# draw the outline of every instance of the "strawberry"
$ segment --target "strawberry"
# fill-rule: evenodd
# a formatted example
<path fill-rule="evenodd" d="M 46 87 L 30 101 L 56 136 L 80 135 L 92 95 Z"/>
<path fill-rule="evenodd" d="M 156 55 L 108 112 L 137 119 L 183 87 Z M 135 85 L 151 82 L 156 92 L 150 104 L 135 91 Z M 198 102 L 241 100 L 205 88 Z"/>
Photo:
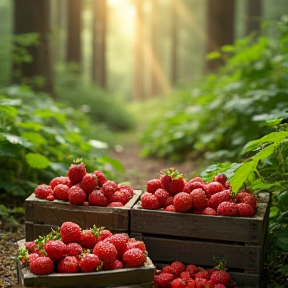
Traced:
<path fill-rule="evenodd" d="M 67 256 L 61 260 L 60 261 L 58 264 L 58 271 L 61 273 L 75 273 L 79 271 L 78 265 L 78 261 L 76 257 L 74 256 Z"/>
<path fill-rule="evenodd" d="M 185 192 L 180 192 L 174 196 L 174 199 L 173 204 L 176 212 L 188 212 L 192 207 L 192 198 L 191 194 L 189 194 Z"/>
<path fill-rule="evenodd" d="M 113 262 L 112 267 L 113 270 L 118 269 L 122 269 L 123 267 L 123 262 L 117 259 Z"/>
<path fill-rule="evenodd" d="M 167 199 L 170 195 L 165 189 L 161 188 L 157 189 L 154 193 L 154 194 L 156 197 L 159 203 L 159 206 L 160 208 L 168 206 L 167 205 Z M 173 200 L 173 197 L 172 198 Z"/>
<path fill-rule="evenodd" d="M 86 168 L 84 164 L 82 163 L 78 163 L 80 164 L 74 163 L 76 164 L 71 164 L 71 165 L 68 171 L 68 176 L 72 184 L 73 185 L 74 185 L 81 182 L 82 178 L 86 175 Z"/>
<path fill-rule="evenodd" d="M 221 173 L 217 175 L 213 178 L 213 181 L 219 182 L 220 183 L 225 187 L 227 183 L 227 179 L 228 180 L 225 174 Z"/>
<path fill-rule="evenodd" d="M 79 266 L 82 272 L 90 272 L 97 271 L 101 266 L 100 267 L 101 262 L 98 256 L 94 254 L 86 254 L 79 262 Z"/>
<path fill-rule="evenodd" d="M 46 199 L 47 197 L 48 196 L 53 194 L 53 190 L 52 189 L 49 185 L 45 184 L 41 184 L 39 185 L 38 185 L 34 191 L 35 196 L 40 199 Z"/>
<path fill-rule="evenodd" d="M 231 281 L 231 278 L 229 274 L 225 271 L 220 270 L 218 271 L 214 271 L 211 275 L 210 279 L 213 283 L 218 284 L 228 285 Z"/>
<path fill-rule="evenodd" d="M 193 205 L 192 206 L 193 210 L 200 211 L 201 211 L 206 207 L 208 206 L 208 199 L 206 198 L 206 194 L 204 190 L 201 188 L 196 188 L 198 189 L 194 189 L 190 194 L 192 197 L 192 201 Z"/>
<path fill-rule="evenodd" d="M 220 182 L 214 181 L 212 182 L 210 182 L 204 185 L 204 189 L 209 199 L 213 194 L 214 194 L 222 191 L 226 189 L 225 188 Z"/>
<path fill-rule="evenodd" d="M 185 180 L 183 176 L 177 169 L 173 168 L 168 168 L 170 169 L 165 169 L 161 170 L 160 180 L 163 187 L 163 188 L 173 195 L 178 194 L 176 193 L 182 192 L 185 185 Z"/>
<path fill-rule="evenodd" d="M 35 241 L 28 241 L 26 242 L 25 243 L 25 248 L 29 251 L 27 252 L 32 253 L 36 247 L 36 245 Z"/>
<path fill-rule="evenodd" d="M 237 216 L 237 206 L 236 204 L 232 202 L 225 201 L 221 203 L 220 203 L 217 208 L 217 214 L 223 216 Z"/>
<path fill-rule="evenodd" d="M 208 279 L 209 275 L 209 273 L 205 270 L 202 268 L 198 269 L 200 270 L 195 274 L 195 279 L 197 278 L 204 279 Z"/>
<path fill-rule="evenodd" d="M 32 253 L 28 255 L 28 259 L 29 267 L 30 265 L 36 258 L 41 257 L 36 253 Z"/>
<path fill-rule="evenodd" d="M 83 251 L 83 249 L 80 244 L 79 244 L 75 242 L 72 242 L 67 244 L 67 256 L 75 256 L 77 259 Z"/>
<path fill-rule="evenodd" d="M 225 190 L 220 192 L 219 192 L 212 195 L 210 198 L 208 202 L 208 206 L 214 209 L 217 209 L 218 205 L 223 202 L 226 201 L 230 202 L 232 201 L 231 192 L 230 190 Z"/>
<path fill-rule="evenodd" d="M 175 208 L 173 204 L 169 204 L 171 205 L 166 206 L 164 210 L 170 212 L 175 212 Z"/>
<path fill-rule="evenodd" d="M 107 177 L 106 176 L 103 172 L 99 170 L 95 170 L 94 173 L 96 175 L 97 179 L 98 187 L 100 187 L 101 188 L 103 184 L 107 181 Z"/>
<path fill-rule="evenodd" d="M 183 189 L 184 192 L 190 193 L 195 189 L 200 188 L 204 188 L 204 183 L 199 181 L 187 181 L 189 182 L 185 183 L 185 185 Z"/>
<path fill-rule="evenodd" d="M 255 210 L 257 206 L 257 199 L 255 195 L 254 195 L 250 192 L 246 190 L 245 190 L 238 192 L 236 196 L 236 200 L 237 202 L 250 204 Z"/>
<path fill-rule="evenodd" d="M 116 192 L 118 188 L 118 184 L 114 181 L 112 180 L 108 180 L 102 185 L 101 190 L 105 196 L 108 200 L 110 202 L 109 200 L 111 196 L 112 196 L 114 192 Z"/>
<path fill-rule="evenodd" d="M 93 192 L 89 194 L 88 199 L 89 204 L 95 206 L 99 206 L 106 207 L 108 203 L 108 201 L 107 199 L 101 190 L 94 190 Z"/>
<path fill-rule="evenodd" d="M 98 185 L 97 180 L 97 176 L 95 174 L 91 173 L 86 173 L 88 174 L 85 174 L 80 183 L 80 188 L 82 188 L 88 196 Z"/>
<path fill-rule="evenodd" d="M 66 201 L 70 200 L 69 199 L 69 193 L 70 187 L 64 184 L 59 184 L 55 186 L 53 190 L 53 194 L 55 198 L 56 199 Z"/>
<path fill-rule="evenodd" d="M 195 288 L 196 286 L 195 287 L 196 283 L 195 285 L 195 281 L 196 280 L 192 279 L 188 282 L 187 288 Z"/>
<path fill-rule="evenodd" d="M 70 203 L 74 205 L 83 205 L 85 201 L 87 196 L 84 190 L 78 185 L 74 185 L 69 189 L 69 193 L 68 198 Z"/>
<path fill-rule="evenodd" d="M 61 225 L 60 230 L 61 239 L 65 244 L 73 242 L 80 243 L 81 239 L 81 229 L 79 225 L 75 223 L 71 222 L 67 221 L 69 222 L 65 222 Z"/>
<path fill-rule="evenodd" d="M 182 273 L 181 271 L 180 278 L 182 279 L 186 282 L 190 281 L 191 277 L 190 278 L 190 273 L 187 271 L 183 271 Z"/>
<path fill-rule="evenodd" d="M 170 205 L 173 205 L 174 197 L 171 195 L 167 197 L 165 203 L 164 207 L 166 207 Z"/>
<path fill-rule="evenodd" d="M 31 262 L 29 266 L 30 270 L 33 274 L 42 275 L 44 275 L 52 273 L 54 269 L 54 264 L 52 260 L 49 257 L 45 256 L 39 256 Z"/>
<path fill-rule="evenodd" d="M 195 278 L 195 274 L 198 273 L 199 269 L 196 265 L 192 264 L 190 264 L 186 266 L 186 271 L 188 271 L 190 275 L 190 277 L 191 277 Z"/>
<path fill-rule="evenodd" d="M 182 262 L 178 261 L 175 261 L 170 264 L 170 265 L 175 271 L 177 276 L 180 276 L 181 273 L 185 271 L 186 267 L 185 266 Z"/>
<path fill-rule="evenodd" d="M 118 208 L 124 207 L 124 205 L 120 202 L 112 202 L 108 204 L 107 207 Z"/>
<path fill-rule="evenodd" d="M 251 217 L 255 215 L 255 210 L 250 204 L 244 203 L 240 203 L 236 204 L 237 206 L 237 208 L 239 216 L 244 217 Z"/>
<path fill-rule="evenodd" d="M 105 239 L 104 241 L 107 241 L 111 243 L 116 247 L 118 254 L 118 258 L 121 259 L 122 255 L 123 255 L 127 248 L 127 246 L 126 245 L 129 239 L 129 238 L 128 234 L 124 233 L 117 233 L 115 234 L 114 234 Z"/>
<path fill-rule="evenodd" d="M 144 209 L 150 209 L 154 210 L 159 208 L 160 206 L 160 205 L 157 198 L 154 194 L 148 192 L 144 192 L 141 197 L 141 202 L 143 210 Z"/>
<path fill-rule="evenodd" d="M 171 284 L 171 288 L 186 288 L 186 283 L 183 279 L 179 278 L 177 278 L 173 280 Z"/>
<path fill-rule="evenodd" d="M 111 236 L 113 235 L 111 231 L 107 229 L 103 229 L 101 230 L 100 231 L 100 238 L 99 236 L 98 241 L 102 241 L 110 236 Z"/>
<path fill-rule="evenodd" d="M 161 271 L 161 273 L 169 273 L 174 275 L 175 278 L 176 274 L 176 271 L 171 265 L 167 265 L 163 267 Z"/>
<path fill-rule="evenodd" d="M 55 198 L 53 194 L 49 194 L 46 198 L 46 200 L 50 201 L 54 201 L 55 199 Z"/>
<path fill-rule="evenodd" d="M 207 215 L 217 215 L 217 214 L 216 210 L 210 207 L 207 207 L 203 209 L 202 214 Z"/>
<path fill-rule="evenodd" d="M 155 179 L 153 179 L 149 180 L 146 184 L 146 191 L 150 193 L 153 193 L 158 189 L 162 188 L 162 186 L 161 182 L 159 178 Z"/>
<path fill-rule="evenodd" d="M 171 284 L 174 279 L 174 275 L 169 273 L 160 273 L 159 275 L 155 275 L 154 278 L 155 287 L 171 287 Z"/>
<path fill-rule="evenodd" d="M 128 250 L 132 248 L 138 248 L 144 252 L 146 252 L 147 251 L 144 242 L 140 240 L 136 240 L 135 238 L 129 238 L 129 239 L 126 243 L 126 250 Z"/>
<path fill-rule="evenodd" d="M 110 198 L 109 197 L 110 202 L 121 202 L 124 206 L 129 200 L 129 199 L 125 193 L 122 191 L 118 190 L 114 192 Z"/>
<path fill-rule="evenodd" d="M 117 259 L 118 253 L 116 248 L 115 245 L 107 241 L 99 241 L 95 246 L 93 249 L 93 254 L 97 255 L 104 263 L 105 264 L 111 264 Z"/>
<path fill-rule="evenodd" d="M 122 184 L 118 184 L 118 191 L 120 191 L 125 194 L 129 201 L 132 198 L 134 194 L 134 192 L 133 188 L 128 185 Z"/>
<path fill-rule="evenodd" d="M 65 176 L 58 176 L 60 177 L 56 177 L 51 180 L 49 184 L 53 191 L 55 187 L 60 184 L 67 185 L 69 187 L 73 186 L 72 185 L 70 180 L 69 177 Z"/>
<path fill-rule="evenodd" d="M 187 182 L 200 182 L 204 184 L 205 183 L 202 177 L 198 176 L 196 176 L 194 177 Z"/>
<path fill-rule="evenodd" d="M 132 248 L 130 249 L 125 251 L 122 258 L 123 263 L 126 268 L 130 268 L 139 267 L 143 266 L 146 261 L 146 256 L 141 249 L 137 248 Z"/>
<path fill-rule="evenodd" d="M 87 229 L 83 230 L 82 229 L 81 238 L 80 242 L 83 247 L 92 249 L 96 244 L 98 241 L 99 236 L 100 238 L 100 233 L 96 226 L 94 225 L 91 229 Z"/>
<path fill-rule="evenodd" d="M 57 261 L 60 260 L 66 256 L 67 250 L 67 246 L 60 240 L 49 240 L 44 244 L 44 248 L 46 252 L 48 257 L 52 259 L 53 261 Z"/>

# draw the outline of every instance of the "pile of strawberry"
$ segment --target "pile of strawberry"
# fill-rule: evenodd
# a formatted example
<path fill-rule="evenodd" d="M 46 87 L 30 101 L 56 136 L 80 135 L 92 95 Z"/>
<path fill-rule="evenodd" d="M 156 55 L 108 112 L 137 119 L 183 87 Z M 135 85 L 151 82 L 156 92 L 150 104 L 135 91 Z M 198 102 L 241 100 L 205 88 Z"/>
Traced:
<path fill-rule="evenodd" d="M 123 207 L 133 196 L 133 188 L 128 185 L 120 184 L 112 180 L 108 180 L 104 173 L 102 171 L 96 170 L 91 173 L 87 173 L 85 165 L 83 162 L 71 164 L 71 165 L 66 176 L 59 176 L 51 180 L 50 184 L 39 184 L 34 191 L 34 193 L 37 198 L 44 199 L 51 201 L 57 200 L 61 200 L 69 202 L 74 205 L 89 205 L 107 207 Z"/>
<path fill-rule="evenodd" d="M 58 230 L 54 230 L 44 237 L 40 237 L 33 241 L 29 241 L 25 243 L 25 247 L 19 248 L 18 257 L 23 265 L 27 265 L 32 273 L 39 275 L 43 275 L 53 273 L 62 273 L 93 272 L 101 270 L 111 270 L 125 268 L 133 268 L 143 266 L 146 261 L 147 250 L 144 242 L 131 238 L 125 233 L 117 233 L 113 234 L 110 230 L 104 229 L 103 227 L 99 228 L 95 226 L 90 229 L 81 229 L 80 226 L 72 222 L 64 222 Z"/>
<path fill-rule="evenodd" d="M 162 170 L 158 178 L 149 180 L 146 184 L 146 190 L 141 197 L 141 206 L 145 209 L 161 209 L 166 211 L 175 212 L 190 213 L 210 215 L 231 216 L 251 217 L 255 215 L 257 207 L 257 198 L 252 192 L 246 189 L 241 191 L 234 195 L 228 182 L 227 178 L 224 174 L 220 174 L 214 177 L 213 181 L 209 182 L 205 182 L 201 177 L 195 177 L 187 181 L 177 169 L 171 168 Z"/>
<path fill-rule="evenodd" d="M 181 262 L 175 261 L 169 265 L 164 266 L 161 270 L 156 270 L 154 277 L 154 287 L 157 288 L 216 288 L 229 288 L 236 287 L 230 276 L 226 271 L 225 261 L 220 261 L 216 267 L 208 269 L 205 269 L 192 264 L 186 266 Z"/>

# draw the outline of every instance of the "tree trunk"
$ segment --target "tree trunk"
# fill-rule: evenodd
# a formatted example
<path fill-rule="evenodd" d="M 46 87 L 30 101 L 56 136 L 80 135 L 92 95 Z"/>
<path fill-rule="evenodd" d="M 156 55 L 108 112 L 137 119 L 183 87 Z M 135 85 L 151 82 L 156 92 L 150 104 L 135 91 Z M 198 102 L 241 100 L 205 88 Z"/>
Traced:
<path fill-rule="evenodd" d="M 92 64 L 93 62 L 92 69 L 92 78 L 94 82 L 98 85 L 103 88 L 107 88 L 106 65 L 106 47 L 107 13 L 107 0 L 94 0 L 93 11 L 93 41 Z"/>
<path fill-rule="evenodd" d="M 172 12 L 171 19 L 171 71 L 170 80 L 173 87 L 177 84 L 178 76 L 178 45 L 179 39 L 178 35 L 179 31 L 179 23 L 178 6 L 177 4 L 179 0 L 172 0 L 171 7 Z"/>
<path fill-rule="evenodd" d="M 144 21 L 144 14 L 143 12 L 142 1 L 136 0 L 134 2 L 136 11 L 135 36 L 135 71 L 134 73 L 135 77 L 134 98 L 137 100 L 143 100 L 145 95 L 144 94 L 144 50 L 143 45 L 144 33 L 143 29 Z"/>
<path fill-rule="evenodd" d="M 67 3 L 67 22 L 68 20 L 67 26 L 66 61 L 69 63 L 75 63 L 80 71 L 81 61 L 81 27 L 82 27 L 81 23 L 82 1 L 83 0 L 68 0 Z"/>
<path fill-rule="evenodd" d="M 260 0 L 247 0 L 247 14 L 246 31 L 246 35 L 248 35 L 252 32 L 259 32 L 260 30 L 261 23 L 262 7 L 262 1 Z"/>
<path fill-rule="evenodd" d="M 207 0 L 207 52 L 209 53 L 213 51 L 219 51 L 222 46 L 228 44 L 233 44 L 234 40 L 234 20 L 235 0 Z M 222 65 L 224 60 L 218 59 L 207 61 L 207 68 L 208 72 L 214 71 Z"/>
<path fill-rule="evenodd" d="M 13 63 L 13 72 L 20 71 L 18 76 L 13 73 L 14 77 L 14 83 L 21 83 L 24 76 L 30 82 L 34 80 L 39 76 L 44 79 L 44 84 L 40 87 L 33 85 L 31 86 L 36 90 L 40 90 L 48 93 L 53 97 L 55 97 L 54 89 L 53 70 L 52 68 L 50 34 L 50 1 L 48 0 L 43 1 L 35 0 L 14 0 L 14 34 L 16 35 L 34 32 L 39 34 L 39 45 L 28 47 L 28 52 L 32 57 L 32 61 L 29 63 Z"/>

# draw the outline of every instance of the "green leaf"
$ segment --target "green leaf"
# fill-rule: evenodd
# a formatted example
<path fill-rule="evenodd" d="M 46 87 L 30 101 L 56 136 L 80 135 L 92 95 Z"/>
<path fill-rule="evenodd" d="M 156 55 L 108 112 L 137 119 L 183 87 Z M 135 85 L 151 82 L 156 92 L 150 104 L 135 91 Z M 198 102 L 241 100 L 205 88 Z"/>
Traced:
<path fill-rule="evenodd" d="M 283 211 L 288 211 L 288 191 L 286 191 L 282 193 L 278 196 L 279 206 L 280 210 Z"/>
<path fill-rule="evenodd" d="M 3 138 L 7 140 L 9 142 L 13 144 L 17 144 L 22 146 L 26 148 L 30 147 L 32 144 L 31 142 L 27 141 L 28 140 L 24 138 L 19 136 L 7 133 L 0 133 L 0 142 L 2 137 L 3 140 Z"/>
<path fill-rule="evenodd" d="M 47 143 L 46 139 L 39 134 L 40 133 L 30 132 L 24 132 L 20 135 L 22 136 L 28 140 L 29 141 L 33 143 L 37 146 L 43 145 L 47 144 Z"/>
<path fill-rule="evenodd" d="M 125 171 L 124 167 L 123 166 L 119 161 L 106 156 L 102 156 L 99 160 L 100 162 L 105 164 L 109 163 L 113 168 L 122 173 L 126 172 Z"/>
<path fill-rule="evenodd" d="M 50 161 L 44 156 L 38 153 L 28 153 L 26 156 L 26 160 L 30 167 L 38 169 L 43 169 L 47 168 L 50 164 Z"/>

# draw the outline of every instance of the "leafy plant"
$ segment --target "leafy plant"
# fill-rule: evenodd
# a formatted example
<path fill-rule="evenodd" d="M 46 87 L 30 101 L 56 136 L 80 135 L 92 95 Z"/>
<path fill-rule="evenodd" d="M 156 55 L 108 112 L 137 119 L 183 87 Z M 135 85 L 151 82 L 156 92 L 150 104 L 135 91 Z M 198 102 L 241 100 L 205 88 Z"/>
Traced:
<path fill-rule="evenodd" d="M 212 161 L 218 161 L 224 157 L 231 160 L 235 160 L 244 145 L 249 141 L 264 136 L 272 131 L 271 127 L 262 125 L 264 120 L 287 117 L 286 104 L 288 93 L 287 69 L 288 63 L 288 32 L 287 19 L 283 18 L 282 22 L 263 25 L 263 34 L 257 38 L 253 35 L 238 41 L 233 45 L 222 46 L 221 54 L 213 53 L 208 57 L 222 57 L 226 60 L 226 64 L 214 74 L 207 75 L 192 91 L 186 91 L 173 95 L 177 100 L 177 104 L 173 103 L 172 108 L 163 116 L 154 120 L 142 134 L 143 155 L 155 155 L 159 157 L 180 160 L 186 157 L 205 155 L 206 158 Z"/>
<path fill-rule="evenodd" d="M 39 182 L 49 183 L 53 177 L 66 174 L 71 163 L 72 159 L 82 158 L 87 167 L 87 170 L 93 171 L 92 169 L 98 168 L 106 172 L 109 178 L 115 169 L 123 172 L 123 166 L 117 161 L 106 157 L 103 152 L 107 144 L 95 139 L 89 139 L 85 138 L 87 131 L 91 131 L 95 128 L 84 114 L 62 104 L 54 102 L 49 96 L 41 94 L 36 94 L 27 87 L 12 87 L 0 90 L 0 164 L 0 184 L 1 198 L 11 195 L 11 205 L 16 196 L 25 197 L 31 193 Z"/>

